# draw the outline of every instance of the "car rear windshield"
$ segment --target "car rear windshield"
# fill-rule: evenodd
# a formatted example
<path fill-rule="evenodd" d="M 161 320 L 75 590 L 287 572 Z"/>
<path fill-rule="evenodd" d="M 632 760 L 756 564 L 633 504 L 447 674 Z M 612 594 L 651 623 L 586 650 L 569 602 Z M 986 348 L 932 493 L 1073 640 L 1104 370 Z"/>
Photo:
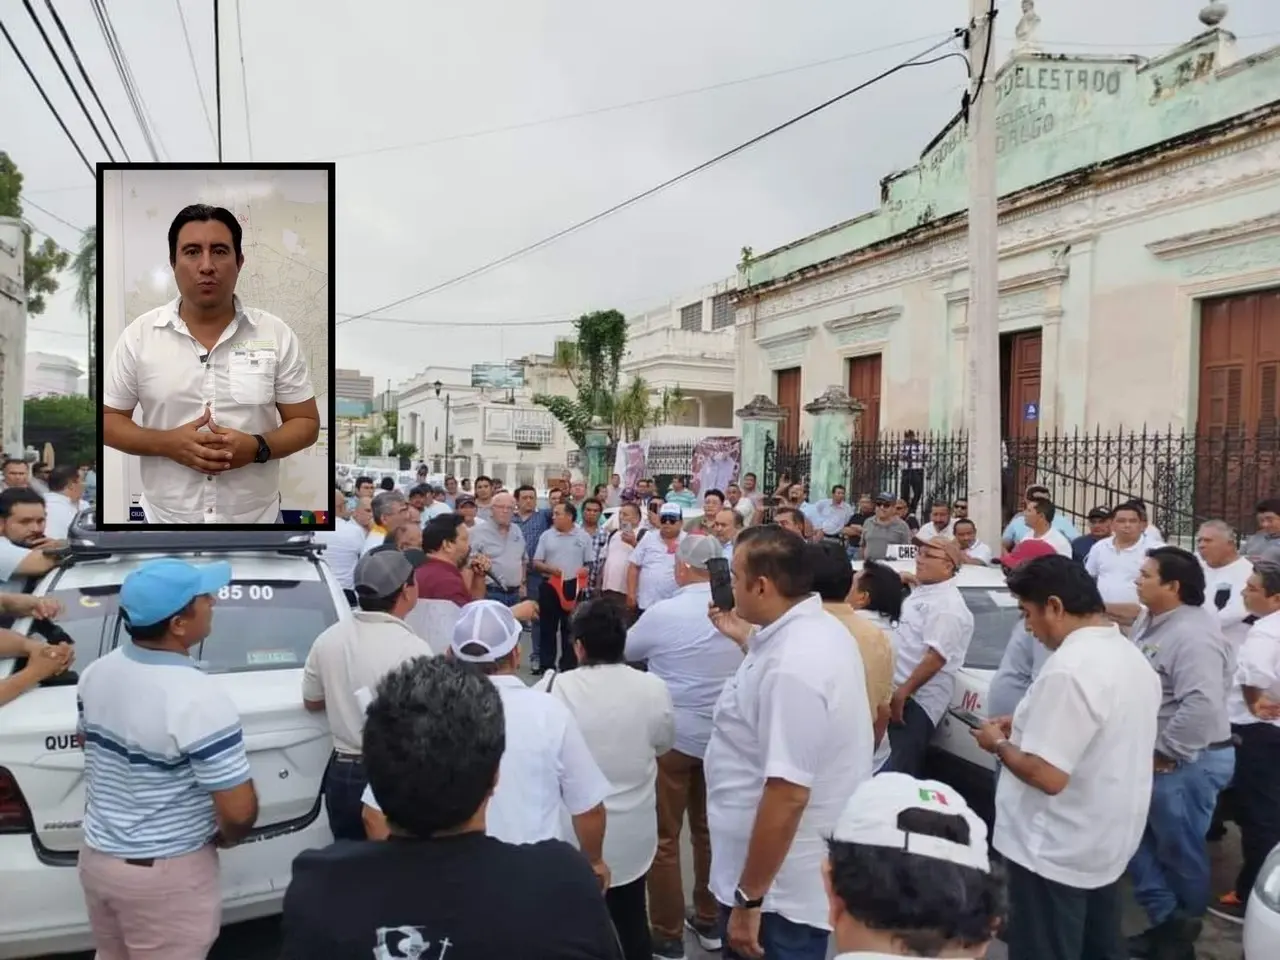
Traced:
<path fill-rule="evenodd" d="M 214 674 L 301 668 L 317 636 L 339 619 L 328 584 L 323 580 L 256 579 L 252 581 L 236 580 L 220 591 L 213 614 L 211 634 L 190 652 L 204 671 Z M 119 585 L 50 591 L 48 595 L 62 601 L 66 612 L 55 622 L 76 641 L 75 670 L 79 671 L 115 645 L 129 641 L 120 621 L 118 602 Z"/>
<path fill-rule="evenodd" d="M 974 634 L 966 657 L 965 666 L 977 669 L 994 669 L 998 668 L 1015 626 L 1021 616 L 1016 599 L 1008 590 L 970 587 L 960 591 L 974 617 Z"/>

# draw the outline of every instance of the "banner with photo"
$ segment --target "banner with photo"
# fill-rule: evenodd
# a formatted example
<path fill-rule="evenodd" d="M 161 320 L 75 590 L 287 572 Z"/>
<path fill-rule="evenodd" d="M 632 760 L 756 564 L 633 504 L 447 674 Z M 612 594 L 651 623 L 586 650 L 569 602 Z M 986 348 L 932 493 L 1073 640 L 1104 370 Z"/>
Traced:
<path fill-rule="evenodd" d="M 634 488 L 646 474 L 646 464 L 649 447 L 649 440 L 643 440 L 638 442 L 617 444 L 613 472 L 620 476 L 622 489 Z"/>
<path fill-rule="evenodd" d="M 741 439 L 735 436 L 705 437 L 698 441 L 694 448 L 690 486 L 700 496 L 706 491 L 716 489 L 723 492 L 728 485 L 738 480 L 741 460 Z"/>

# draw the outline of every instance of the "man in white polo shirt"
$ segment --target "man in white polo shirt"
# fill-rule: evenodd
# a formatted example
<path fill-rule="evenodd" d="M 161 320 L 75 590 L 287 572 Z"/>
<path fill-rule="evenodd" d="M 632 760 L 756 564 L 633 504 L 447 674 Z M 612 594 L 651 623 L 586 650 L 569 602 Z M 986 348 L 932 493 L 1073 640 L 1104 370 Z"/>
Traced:
<path fill-rule="evenodd" d="M 627 606 L 639 614 L 660 601 L 673 595 L 676 590 L 674 575 L 675 553 L 679 545 L 687 536 L 683 526 L 683 510 L 677 503 L 663 503 L 659 509 L 657 530 L 651 529 L 640 539 L 630 557 L 627 582 Z"/>
<path fill-rule="evenodd" d="M 1119 605 L 1136 618 L 1138 602 L 1136 582 L 1149 547 L 1142 538 L 1142 519 L 1133 504 L 1125 503 L 1115 508 L 1111 518 L 1111 536 L 1095 543 L 1085 559 L 1085 568 L 1096 581 L 1104 603 Z"/>
<path fill-rule="evenodd" d="M 704 762 L 712 852 L 711 891 L 720 904 L 725 960 L 761 956 L 791 960 L 825 960 L 831 927 L 821 871 L 825 842 L 851 793 L 870 776 L 874 737 L 861 657 L 844 624 L 823 609 L 821 598 L 813 594 L 805 541 L 780 527 L 769 525 L 745 529 L 735 548 L 733 563 L 734 612 L 714 611 L 715 626 L 744 645 L 747 655 L 719 698 Z"/>
<path fill-rule="evenodd" d="M 1017 598 L 1029 631 L 1052 652 L 1011 717 L 993 717 L 973 733 L 979 745 L 1000 760 L 993 845 L 1007 862 L 1011 913 L 1005 935 L 1010 960 L 1124 960 L 1130 955 L 1121 930 L 1122 904 L 1120 881 L 1142 837 L 1150 804 L 1161 682 L 1143 654 L 1109 618 L 1095 583 L 1077 561 L 1057 555 L 1033 559 L 1009 573 L 1008 589 Z"/>
<path fill-rule="evenodd" d="M 279 460 L 315 444 L 319 431 L 319 413 L 300 339 L 282 319 L 242 304 L 234 291 L 243 262 L 242 229 L 234 214 L 224 208 L 198 204 L 181 209 L 168 228 L 169 259 L 180 296 L 134 320 L 121 335 L 104 369 L 102 427 L 104 444 L 141 459 L 142 505 L 147 523 L 205 523 L 272 524 L 280 522 Z"/>
<path fill-rule="evenodd" d="M 256 820 L 259 806 L 236 708 L 219 680 L 200 671 L 188 653 L 210 635 L 215 593 L 231 581 L 231 568 L 226 562 L 197 566 L 166 557 L 145 563 L 126 577 L 119 592 L 119 606 L 130 640 L 84 669 L 78 686 L 79 732 L 84 746 L 86 798 L 79 872 L 99 958 L 163 957 L 167 960 L 203 960 L 218 936 L 222 906 L 217 849 L 244 840 Z"/>
<path fill-rule="evenodd" d="M 378 682 L 395 667 L 416 657 L 433 655 L 432 648 L 403 621 L 419 600 L 414 571 L 426 558 L 420 550 L 401 551 L 385 545 L 364 555 L 356 565 L 352 581 L 359 606 L 351 621 L 339 621 L 319 634 L 308 655 L 302 675 L 302 700 L 307 710 L 325 713 L 333 736 L 334 750 L 325 780 L 325 805 L 333 838 L 363 840 L 362 796 L 367 784 L 362 755 L 362 737 L 365 713 Z"/>
<path fill-rule="evenodd" d="M 545 692 L 529 688 L 519 676 L 521 627 L 507 607 L 496 601 L 478 600 L 463 608 L 447 655 L 485 673 L 498 689 L 502 701 L 507 741 L 500 765 L 498 781 L 486 812 L 486 833 L 508 843 L 534 843 L 548 839 L 565 839 L 561 823 L 562 808 L 570 814 L 578 846 L 601 881 L 602 891 L 609 888 L 609 873 L 602 856 L 606 817 L 604 803 L 612 788 L 598 767 L 573 716 L 562 702 Z M 367 832 L 371 839 L 385 839 L 389 832 L 371 788 L 363 796 Z"/>

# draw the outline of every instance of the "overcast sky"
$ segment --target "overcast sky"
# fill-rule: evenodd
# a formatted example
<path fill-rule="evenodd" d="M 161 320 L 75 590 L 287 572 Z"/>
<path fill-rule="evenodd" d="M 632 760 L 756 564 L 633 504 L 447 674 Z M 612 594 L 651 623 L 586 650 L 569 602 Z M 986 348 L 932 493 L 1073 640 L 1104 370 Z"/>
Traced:
<path fill-rule="evenodd" d="M 222 0 L 222 106 L 226 160 L 338 160 L 337 294 L 339 313 L 360 313 L 406 296 L 518 249 L 692 167 L 904 59 L 965 21 L 967 0 L 856 3 L 849 0 L 656 0 L 640 6 L 585 0 L 349 0 L 244 0 L 245 110 L 234 0 Z M 337 363 L 397 383 L 431 363 L 466 364 L 546 351 L 569 327 L 554 321 L 609 307 L 632 314 L 732 273 L 744 244 L 759 253 L 875 207 L 881 175 L 909 165 L 957 107 L 964 67 L 954 59 L 903 73 L 667 191 L 527 257 L 446 290 L 384 312 L 424 324 L 356 322 L 341 327 Z M 213 115 L 213 5 L 206 0 L 112 0 L 110 14 L 168 160 L 207 161 L 217 156 L 195 78 Z M 28 221 L 70 249 L 95 216 L 94 183 L 6 45 L 0 49 L 0 142 L 26 175 Z M 1197 33 L 1200 0 L 1040 0 L 1042 45 L 1071 52 L 1154 54 Z M 133 160 L 149 157 L 88 2 L 54 2 Z M 0 15 L 92 163 L 105 158 L 19 0 L 0 0 Z M 65 354 L 84 362 L 87 337 L 70 301 L 69 284 L 30 325 L 29 349 Z M 1228 25 L 1248 52 L 1280 42 L 1280 3 L 1233 0 Z M 1020 3 L 1001 0 L 1000 54 L 1009 50 Z M 654 98 L 657 102 L 563 120 L 553 118 Z M 189 29 L 193 59 L 184 41 L 179 3 Z M 32 3 L 53 34 L 52 21 L 39 1 Z M 784 75 L 723 85 L 784 69 Z M 719 89 L 670 97 L 716 84 Z"/>

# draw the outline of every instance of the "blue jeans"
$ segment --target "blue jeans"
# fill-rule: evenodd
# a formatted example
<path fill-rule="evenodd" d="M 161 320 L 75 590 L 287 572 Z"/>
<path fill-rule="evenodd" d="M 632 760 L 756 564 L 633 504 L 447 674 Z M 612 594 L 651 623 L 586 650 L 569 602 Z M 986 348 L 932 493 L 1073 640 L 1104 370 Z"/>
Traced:
<path fill-rule="evenodd" d="M 518 591 L 502 591 L 491 585 L 486 587 L 486 599 L 498 602 L 508 607 L 514 606 L 520 600 Z"/>
<path fill-rule="evenodd" d="M 532 622 L 529 626 L 531 637 L 530 649 L 532 662 L 529 666 L 536 667 L 539 663 L 541 630 L 540 629 L 540 617 L 535 616 Z M 539 600 L 542 577 L 535 574 L 531 568 L 527 575 L 526 586 L 527 597 L 535 601 Z"/>
<path fill-rule="evenodd" d="M 366 836 L 363 820 L 363 793 L 368 783 L 361 758 L 335 753 L 331 757 L 325 780 L 324 791 L 326 811 L 331 830 L 335 840 L 364 840 Z"/>
<path fill-rule="evenodd" d="M 789 920 L 777 913 L 765 912 L 761 914 L 759 944 L 764 953 L 765 960 L 826 960 L 830 935 L 827 931 Z M 722 955 L 723 960 L 741 960 L 740 956 L 729 947 L 727 932 L 730 912 L 730 908 L 720 904 L 719 909 L 719 924 L 724 945 Z"/>
<path fill-rule="evenodd" d="M 1172 772 L 1155 774 L 1147 825 L 1138 848 L 1128 867 L 1136 899 L 1145 911 L 1152 925 L 1160 924 L 1178 912 L 1189 917 L 1200 917 L 1206 910 L 1211 896 L 1210 864 L 1205 840 L 1220 792 L 1231 782 L 1235 763 L 1235 753 L 1230 747 L 1205 751 L 1195 763 L 1180 765 Z"/>

